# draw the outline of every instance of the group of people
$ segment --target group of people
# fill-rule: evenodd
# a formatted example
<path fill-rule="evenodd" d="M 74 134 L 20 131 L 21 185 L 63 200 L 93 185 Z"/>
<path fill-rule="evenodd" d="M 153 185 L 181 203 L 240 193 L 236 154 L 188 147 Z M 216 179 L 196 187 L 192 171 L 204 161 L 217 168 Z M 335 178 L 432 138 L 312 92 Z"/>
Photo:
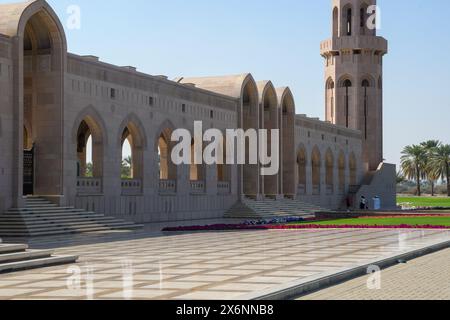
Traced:
<path fill-rule="evenodd" d="M 361 196 L 359 205 L 359 209 L 362 210 L 369 210 L 369 201 L 365 196 Z M 380 210 L 381 208 L 381 201 L 379 197 L 377 196 L 373 198 L 373 204 L 374 210 Z M 353 207 L 352 202 L 353 199 L 350 195 L 347 199 L 347 208 L 349 212 L 351 207 Z"/>

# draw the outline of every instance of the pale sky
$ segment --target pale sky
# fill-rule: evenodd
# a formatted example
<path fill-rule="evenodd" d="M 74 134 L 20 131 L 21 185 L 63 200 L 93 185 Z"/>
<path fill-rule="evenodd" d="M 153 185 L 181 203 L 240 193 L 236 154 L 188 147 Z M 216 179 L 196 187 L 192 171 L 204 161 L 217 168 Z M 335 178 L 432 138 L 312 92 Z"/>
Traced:
<path fill-rule="evenodd" d="M 275 1 L 247 0 L 135 0 L 131 1 L 111 0 L 107 1 L 91 0 L 49 0 L 65 26 L 69 52 L 96 55 L 103 61 L 119 65 L 133 65 L 143 72 L 155 75 L 164 74 L 170 77 L 236 74 L 250 71 L 257 80 L 271 79 L 276 86 L 290 86 L 295 96 L 297 112 L 324 118 L 324 65 L 319 53 L 319 43 L 331 36 L 331 0 L 279 0 Z M 418 143 L 427 139 L 438 139 L 450 143 L 449 111 L 450 107 L 450 92 L 448 88 L 450 73 L 450 18 L 450 0 L 379 0 L 382 16 L 379 34 L 389 40 L 390 51 L 384 60 L 384 91 L 385 157 L 388 162 L 399 163 L 401 149 L 408 144 Z M 68 18 L 67 9 L 71 5 L 78 5 L 81 10 L 81 30 L 68 30 L 67 23 Z"/>

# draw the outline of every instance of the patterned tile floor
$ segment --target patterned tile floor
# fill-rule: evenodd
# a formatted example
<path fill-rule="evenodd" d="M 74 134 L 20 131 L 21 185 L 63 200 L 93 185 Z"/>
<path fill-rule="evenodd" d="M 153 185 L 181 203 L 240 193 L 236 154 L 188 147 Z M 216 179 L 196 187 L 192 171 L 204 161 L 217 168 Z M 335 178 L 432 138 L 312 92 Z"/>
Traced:
<path fill-rule="evenodd" d="M 94 238 L 84 244 L 80 239 L 55 250 L 57 254 L 80 255 L 79 263 L 71 266 L 59 266 L 0 275 L 0 299 L 235 299 L 254 292 L 339 269 L 363 264 L 370 260 L 423 247 L 450 240 L 450 231 L 424 230 L 342 230 L 303 230 L 224 232 L 172 234 L 150 233 L 142 232 L 136 235 L 120 235 Z M 33 247 L 56 247 L 61 246 L 61 242 L 36 241 Z"/>

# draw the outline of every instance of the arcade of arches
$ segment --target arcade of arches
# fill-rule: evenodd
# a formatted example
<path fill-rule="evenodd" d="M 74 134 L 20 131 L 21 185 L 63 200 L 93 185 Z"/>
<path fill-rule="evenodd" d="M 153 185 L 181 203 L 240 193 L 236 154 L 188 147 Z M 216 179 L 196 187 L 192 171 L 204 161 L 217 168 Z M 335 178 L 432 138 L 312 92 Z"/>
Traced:
<path fill-rule="evenodd" d="M 45 0 L 26 2 L 0 5 L 0 68 L 0 83 L 2 90 L 0 109 L 0 142 L 3 150 L 11 150 L 0 155 L 0 171 L 11 178 L 0 179 L 0 211 L 24 205 L 24 195 L 46 196 L 61 205 L 87 209 L 140 222 L 219 218 L 244 197 L 260 200 L 296 199 L 330 208 L 339 208 L 353 186 L 369 195 L 380 190 L 391 190 L 374 174 L 373 185 L 362 185 L 365 174 L 377 172 L 382 148 L 379 120 L 381 111 L 382 70 L 368 70 L 363 74 L 351 74 L 356 68 L 345 68 L 333 54 L 337 51 L 324 45 L 322 55 L 327 57 L 325 86 L 327 122 L 295 113 L 303 107 L 297 105 L 289 87 L 277 87 L 270 81 L 256 81 L 251 74 L 172 79 L 136 72 L 136 68 L 110 65 L 93 56 L 82 56 L 68 52 L 64 29 L 57 15 Z M 202 121 L 205 128 L 215 128 L 223 132 L 229 129 L 267 129 L 269 137 L 278 130 L 279 154 L 273 155 L 276 149 L 269 143 L 267 153 L 278 157 L 281 165 L 278 173 L 272 176 L 261 176 L 261 165 L 248 163 L 255 155 L 245 151 L 246 165 L 220 163 L 212 165 L 198 164 L 177 166 L 170 160 L 175 144 L 170 140 L 174 129 L 181 128 L 194 132 L 193 121 Z M 370 36 L 355 19 L 359 12 L 355 7 L 345 13 L 339 5 L 333 12 L 334 37 L 365 31 L 366 38 Z M 378 66 L 385 51 L 381 47 L 372 58 Z M 352 51 L 348 54 L 368 54 L 368 50 Z M 226 146 L 230 141 L 223 141 L 223 156 L 227 156 Z M 374 152 L 365 147 L 369 143 L 375 145 Z M 342 60 L 347 59 L 347 53 L 342 52 Z M 377 38 L 376 45 L 385 43 Z"/>

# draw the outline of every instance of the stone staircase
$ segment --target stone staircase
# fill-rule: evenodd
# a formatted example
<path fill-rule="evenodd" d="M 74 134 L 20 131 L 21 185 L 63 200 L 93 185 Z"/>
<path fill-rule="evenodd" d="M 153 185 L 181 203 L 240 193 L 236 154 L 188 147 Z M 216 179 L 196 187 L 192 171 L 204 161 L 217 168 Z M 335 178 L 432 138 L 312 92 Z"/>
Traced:
<path fill-rule="evenodd" d="M 327 210 L 311 204 L 304 203 L 298 200 L 289 199 L 287 198 L 278 200 L 272 199 L 267 199 L 259 201 L 251 198 L 246 198 L 233 206 L 229 211 L 225 213 L 225 218 L 242 219 L 259 219 L 282 218 L 294 217 L 305 218 L 309 218 L 314 217 L 316 212 Z"/>
<path fill-rule="evenodd" d="M 142 225 L 138 225 L 133 223 L 96 213 L 70 207 L 61 207 L 41 197 L 27 197 L 25 207 L 21 208 L 14 208 L 9 210 L 0 216 L 0 237 L 24 237 L 47 236 L 78 233 L 93 232 L 105 232 L 117 230 L 132 230 L 142 228 Z"/>
<path fill-rule="evenodd" d="M 49 250 L 28 250 L 28 246 L 23 244 L 4 244 L 0 243 L 0 274 L 17 271 L 51 266 L 75 263 L 79 257 L 73 256 L 53 256 L 53 251 Z"/>

